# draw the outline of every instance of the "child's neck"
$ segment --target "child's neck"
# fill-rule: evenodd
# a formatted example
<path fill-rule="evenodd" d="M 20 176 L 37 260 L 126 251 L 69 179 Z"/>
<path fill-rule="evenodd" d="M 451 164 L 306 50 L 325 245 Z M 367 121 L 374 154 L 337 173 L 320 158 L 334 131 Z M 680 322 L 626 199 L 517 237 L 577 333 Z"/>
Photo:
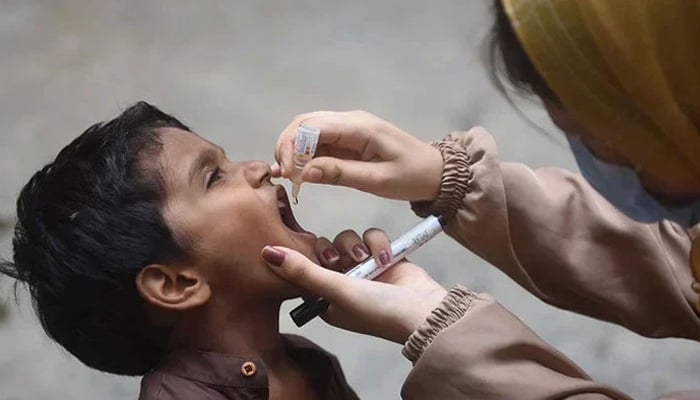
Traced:
<path fill-rule="evenodd" d="M 259 303 L 240 308 L 231 307 L 226 304 L 209 304 L 198 310 L 186 316 L 174 333 L 171 342 L 171 347 L 179 347 L 196 348 L 221 353 L 250 356 L 262 360 L 269 370 L 280 364 L 284 364 L 289 358 L 285 351 L 279 331 L 279 302 Z"/>
<path fill-rule="evenodd" d="M 289 394 L 299 394 L 299 399 L 313 399 L 315 395 L 304 373 L 287 352 L 279 332 L 279 314 L 280 302 L 271 302 L 266 304 L 260 303 L 240 309 L 228 307 L 225 303 L 221 308 L 216 304 L 209 304 L 203 309 L 188 315 L 179 325 L 171 340 L 171 348 L 193 348 L 227 354 L 248 356 L 262 360 L 267 373 L 271 399 L 280 398 L 282 393 L 286 393 L 284 398 L 292 398 Z"/>

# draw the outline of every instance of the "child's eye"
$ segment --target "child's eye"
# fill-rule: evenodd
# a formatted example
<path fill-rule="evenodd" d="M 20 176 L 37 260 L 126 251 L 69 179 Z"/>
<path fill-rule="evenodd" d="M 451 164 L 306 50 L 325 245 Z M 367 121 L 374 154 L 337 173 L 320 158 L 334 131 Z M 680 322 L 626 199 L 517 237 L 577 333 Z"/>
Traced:
<path fill-rule="evenodd" d="M 221 178 L 221 171 L 219 167 L 216 167 L 214 171 L 211 174 L 207 182 L 207 188 L 209 188 Z"/>

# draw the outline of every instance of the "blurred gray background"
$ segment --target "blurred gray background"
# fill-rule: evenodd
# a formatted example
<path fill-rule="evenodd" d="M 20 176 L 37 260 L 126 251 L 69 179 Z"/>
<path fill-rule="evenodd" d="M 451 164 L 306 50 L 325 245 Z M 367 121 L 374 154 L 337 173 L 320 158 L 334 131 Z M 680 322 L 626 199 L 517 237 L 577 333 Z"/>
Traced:
<path fill-rule="evenodd" d="M 54 156 L 60 148 L 94 122 L 110 118 L 132 102 L 144 99 L 181 118 L 202 135 L 224 147 L 232 159 L 261 159 L 271 161 L 274 138 L 295 114 L 320 109 L 338 110 L 367 109 L 427 141 L 480 123 L 495 134 L 503 160 L 521 161 L 533 166 L 553 165 L 576 168 L 560 136 L 535 102 L 518 100 L 517 107 L 547 134 L 540 132 L 515 112 L 489 82 L 481 46 L 491 22 L 488 0 L 385 1 L 155 1 L 121 0 L 23 1 L 3 0 L 0 4 L 0 219 L 0 256 L 11 257 L 10 231 L 15 196 L 31 174 Z M 411 257 L 445 285 L 461 283 L 490 292 L 545 339 L 575 360 L 596 379 L 618 386 L 638 398 L 650 398 L 665 391 L 700 387 L 693 372 L 700 370 L 700 345 L 680 340 L 647 340 L 620 328 L 552 308 L 535 299 L 498 272 L 445 237 L 438 238 Z M 90 371 L 44 336 L 22 290 L 19 308 L 14 304 L 10 280 L 0 278 L 0 302 L 5 303 L 6 319 L 0 326 L 0 399 L 135 399 L 140 380 Z M 351 190 L 305 185 L 296 214 L 304 227 L 327 237 L 347 228 L 382 227 L 393 237 L 417 221 L 405 203 L 378 199 Z M 339 356 L 350 381 L 363 399 L 398 399 L 399 389 L 410 367 L 397 345 L 333 329 L 317 320 L 300 331 Z M 281 316 L 283 331 L 298 332 L 286 315 L 293 304 L 288 304 Z"/>

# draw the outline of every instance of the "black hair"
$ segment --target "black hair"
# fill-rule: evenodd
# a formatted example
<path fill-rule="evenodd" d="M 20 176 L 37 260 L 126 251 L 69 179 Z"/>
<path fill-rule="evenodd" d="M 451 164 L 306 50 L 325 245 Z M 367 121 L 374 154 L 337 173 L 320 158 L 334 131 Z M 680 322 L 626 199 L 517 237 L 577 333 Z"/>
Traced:
<path fill-rule="evenodd" d="M 558 98 L 549 87 L 544 79 L 535 68 L 516 35 L 508 18 L 501 0 L 493 0 L 493 6 L 494 22 L 492 26 L 488 40 L 488 58 L 490 66 L 489 70 L 492 80 L 500 91 L 507 96 L 507 91 L 502 79 L 503 76 L 515 89 L 528 94 L 534 94 L 544 99 L 559 103 Z"/>
<path fill-rule="evenodd" d="M 94 124 L 59 152 L 55 160 L 36 173 L 22 189 L 17 202 L 17 220 L 14 231 L 13 246 L 14 263 L 6 261 L 0 264 L 0 272 L 15 278 L 28 286 L 36 313 L 48 335 L 88 366 L 111 373 L 140 376 L 154 367 L 165 351 L 167 336 L 152 327 L 134 281 L 140 270 L 148 264 L 173 262 L 185 256 L 186 251 L 175 239 L 161 213 L 162 183 L 159 172 L 148 161 L 159 154 L 162 144 L 159 128 L 172 127 L 190 130 L 175 118 L 144 102 L 140 102 L 128 108 L 111 121 Z"/>

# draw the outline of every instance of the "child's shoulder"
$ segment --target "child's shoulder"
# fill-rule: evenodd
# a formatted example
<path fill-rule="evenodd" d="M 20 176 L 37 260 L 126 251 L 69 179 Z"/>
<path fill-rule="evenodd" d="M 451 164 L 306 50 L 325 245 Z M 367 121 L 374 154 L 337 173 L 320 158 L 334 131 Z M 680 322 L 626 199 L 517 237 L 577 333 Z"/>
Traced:
<path fill-rule="evenodd" d="M 324 355 L 329 358 L 336 359 L 335 355 L 334 355 L 317 344 L 307 338 L 303 336 L 292 334 L 281 334 L 282 338 L 285 344 L 289 351 L 293 353 L 302 352 L 312 352 Z"/>
<path fill-rule="evenodd" d="M 217 394 L 215 391 L 200 382 L 164 372 L 159 370 L 155 370 L 143 376 L 139 396 L 139 400 L 173 400 L 203 398 L 213 399 L 219 397 L 211 397 Z"/>

